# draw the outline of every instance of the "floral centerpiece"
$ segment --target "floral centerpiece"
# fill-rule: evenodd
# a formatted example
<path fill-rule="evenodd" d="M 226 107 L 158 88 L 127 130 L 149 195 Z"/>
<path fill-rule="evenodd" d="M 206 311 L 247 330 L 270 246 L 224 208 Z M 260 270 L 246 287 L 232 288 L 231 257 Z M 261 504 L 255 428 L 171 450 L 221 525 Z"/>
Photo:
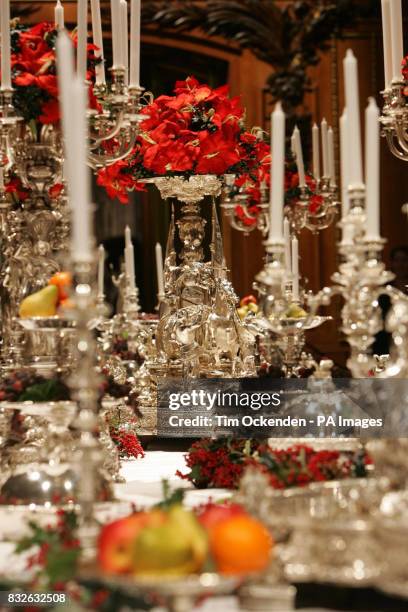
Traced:
<path fill-rule="evenodd" d="M 140 111 L 147 117 L 140 125 L 140 133 L 132 153 L 129 157 L 99 171 L 97 180 L 99 185 L 105 188 L 110 198 L 118 198 L 121 203 L 128 203 L 128 191 L 145 189 L 144 180 L 156 177 L 182 176 L 186 178 L 196 175 L 235 176 L 235 180 L 229 186 L 229 197 L 242 196 L 245 204 L 238 203 L 235 208 L 235 215 L 241 223 L 249 228 L 257 224 L 257 217 L 261 212 L 263 186 L 269 186 L 271 158 L 269 144 L 264 141 L 262 130 L 255 128 L 251 132 L 245 129 L 245 113 L 239 97 L 230 97 L 228 85 L 213 89 L 208 85 L 199 83 L 194 77 L 189 77 L 184 81 L 177 81 L 172 96 L 162 95 L 153 100 Z M 285 204 L 292 206 L 300 198 L 299 179 L 293 163 L 289 160 L 286 171 L 286 191 Z M 321 196 L 315 194 L 316 184 L 312 176 L 308 173 L 306 177 L 311 212 L 317 212 L 322 202 Z"/>
<path fill-rule="evenodd" d="M 128 202 L 128 191 L 144 189 L 144 180 L 153 177 L 207 175 L 222 176 L 226 174 L 236 175 L 241 186 L 245 183 L 247 189 L 257 189 L 262 181 L 267 181 L 269 176 L 270 156 L 269 146 L 250 132 L 246 131 L 244 125 L 244 112 L 239 97 L 229 97 L 228 85 L 214 89 L 207 85 L 199 83 L 193 76 L 177 82 L 172 96 L 162 95 L 153 100 L 140 111 L 147 117 L 140 125 L 141 130 L 132 154 L 129 158 L 99 171 L 98 184 L 106 188 L 108 195 L 124 203 Z"/>

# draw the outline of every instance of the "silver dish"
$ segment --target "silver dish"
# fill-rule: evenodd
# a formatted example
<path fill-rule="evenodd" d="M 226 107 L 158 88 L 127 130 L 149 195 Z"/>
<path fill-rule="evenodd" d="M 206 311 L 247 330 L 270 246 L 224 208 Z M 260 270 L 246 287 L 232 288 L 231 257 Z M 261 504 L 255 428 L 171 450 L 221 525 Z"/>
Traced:
<path fill-rule="evenodd" d="M 375 586 L 382 575 L 384 570 L 383 549 L 377 537 L 377 527 L 372 520 L 350 519 L 325 521 L 317 520 L 305 520 L 302 524 L 298 524 L 288 545 L 282 553 L 282 557 L 285 567 L 284 571 L 287 579 L 292 582 L 305 582 L 332 583 L 347 586 Z"/>
<path fill-rule="evenodd" d="M 267 319 L 269 323 L 270 328 L 277 333 L 285 332 L 286 333 L 296 333 L 302 330 L 310 330 L 318 327 L 327 321 L 332 320 L 332 316 L 309 316 L 296 318 L 292 317 L 285 317 L 283 316 L 278 319 L 271 318 Z"/>

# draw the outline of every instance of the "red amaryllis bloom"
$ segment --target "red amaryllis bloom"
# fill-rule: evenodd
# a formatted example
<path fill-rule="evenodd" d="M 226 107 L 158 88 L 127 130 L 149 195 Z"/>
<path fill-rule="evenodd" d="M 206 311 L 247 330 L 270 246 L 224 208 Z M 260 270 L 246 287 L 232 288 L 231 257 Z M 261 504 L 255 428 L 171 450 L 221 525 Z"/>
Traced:
<path fill-rule="evenodd" d="M 213 134 L 206 133 L 201 137 L 200 156 L 196 169 L 197 173 L 202 174 L 213 174 L 220 175 L 224 173 L 239 161 L 239 154 L 236 142 L 226 141 L 220 131 Z"/>
<path fill-rule="evenodd" d="M 62 183 L 57 183 L 49 189 L 49 196 L 52 198 L 58 198 L 61 194 L 64 188 Z"/>
<path fill-rule="evenodd" d="M 408 56 L 405 56 L 402 61 L 401 63 L 402 69 L 402 74 L 405 80 L 408 80 Z"/>
<path fill-rule="evenodd" d="M 54 124 L 58 122 L 60 118 L 60 111 L 59 102 L 56 100 L 52 100 L 45 102 L 42 106 L 42 113 L 39 117 L 39 121 L 43 124 Z"/>
<path fill-rule="evenodd" d="M 6 184 L 5 189 L 7 193 L 11 193 L 16 200 L 21 201 L 26 200 L 29 196 L 28 190 L 24 189 L 20 180 L 18 177 L 12 177 L 8 183 Z"/>
<path fill-rule="evenodd" d="M 320 209 L 323 204 L 323 197 L 319 195 L 313 195 L 310 200 L 309 207 L 310 213 L 314 214 L 318 213 Z"/>
<path fill-rule="evenodd" d="M 183 172 L 191 170 L 193 166 L 195 154 L 194 147 L 176 140 L 168 140 L 168 141 L 148 148 L 145 153 L 144 158 L 144 164 L 147 169 L 151 170 L 158 175 L 163 175 L 169 172 Z"/>
<path fill-rule="evenodd" d="M 257 221 L 257 216 L 260 209 L 253 207 L 253 209 L 248 209 L 238 204 L 235 208 L 235 215 L 245 226 L 250 227 L 256 225 Z"/>
<path fill-rule="evenodd" d="M 122 172 L 122 171 L 128 167 L 125 161 L 121 161 L 102 169 L 98 174 L 97 184 L 105 188 L 109 197 L 113 199 L 117 198 L 120 202 L 124 204 L 128 203 L 128 197 L 127 192 L 134 187 L 134 182 L 131 176 Z"/>

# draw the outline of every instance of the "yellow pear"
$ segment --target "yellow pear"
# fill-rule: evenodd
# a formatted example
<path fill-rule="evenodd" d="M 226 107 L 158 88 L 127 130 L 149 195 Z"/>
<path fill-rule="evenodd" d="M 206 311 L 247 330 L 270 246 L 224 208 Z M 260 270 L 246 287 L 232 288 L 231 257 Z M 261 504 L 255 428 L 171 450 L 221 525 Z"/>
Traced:
<path fill-rule="evenodd" d="M 58 298 L 58 289 L 55 285 L 51 285 L 27 297 L 20 303 L 19 314 L 21 318 L 42 317 L 50 317 L 56 315 Z"/>
<path fill-rule="evenodd" d="M 292 303 L 289 307 L 285 314 L 286 318 L 303 318 L 307 316 L 307 312 L 297 304 L 296 303 Z"/>
<path fill-rule="evenodd" d="M 208 554 L 208 536 L 192 512 L 177 505 L 171 507 L 167 514 L 167 520 L 163 524 L 156 526 L 147 526 L 141 530 L 135 542 L 134 555 L 134 571 L 136 575 L 157 575 L 182 576 L 201 571 Z"/>

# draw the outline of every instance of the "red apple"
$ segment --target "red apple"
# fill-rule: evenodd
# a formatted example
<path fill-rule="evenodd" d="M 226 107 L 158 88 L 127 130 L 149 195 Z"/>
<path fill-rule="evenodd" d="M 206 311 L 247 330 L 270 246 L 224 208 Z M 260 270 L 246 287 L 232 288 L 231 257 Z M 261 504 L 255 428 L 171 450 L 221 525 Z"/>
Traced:
<path fill-rule="evenodd" d="M 133 566 L 134 545 L 139 532 L 146 526 L 154 524 L 161 524 L 164 520 L 164 516 L 162 512 L 158 511 L 140 512 L 113 522 L 104 526 L 101 531 L 98 542 L 98 559 L 101 570 L 110 573 L 126 573 L 131 571 Z"/>
<path fill-rule="evenodd" d="M 240 304 L 241 308 L 242 306 L 246 306 L 251 303 L 257 304 L 257 299 L 254 295 L 250 294 L 241 299 Z"/>
<path fill-rule="evenodd" d="M 245 514 L 245 510 L 240 505 L 226 502 L 221 504 L 215 504 L 210 502 L 199 512 L 198 519 L 203 526 L 210 531 L 212 527 L 222 521 L 230 518 L 234 516 Z"/>

